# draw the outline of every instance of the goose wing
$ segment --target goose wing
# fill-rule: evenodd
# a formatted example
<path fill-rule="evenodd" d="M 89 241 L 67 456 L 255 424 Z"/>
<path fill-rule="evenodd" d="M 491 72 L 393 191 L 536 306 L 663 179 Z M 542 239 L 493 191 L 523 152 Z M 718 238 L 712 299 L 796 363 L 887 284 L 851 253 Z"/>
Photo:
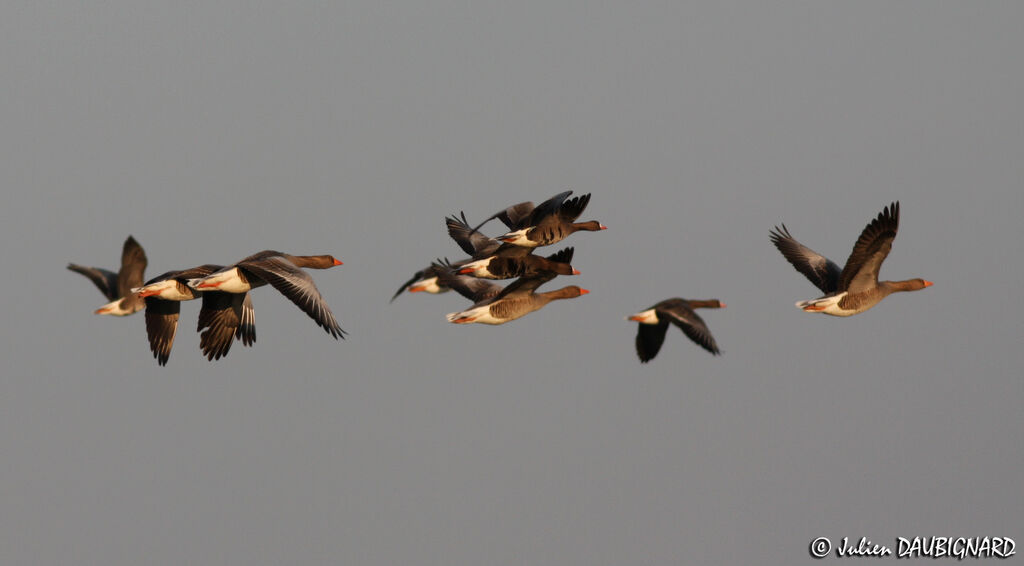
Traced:
<path fill-rule="evenodd" d="M 148 261 L 142 246 L 130 235 L 123 245 L 121 265 L 118 275 L 117 291 L 120 297 L 125 297 L 131 294 L 131 289 L 143 285 L 144 273 Z"/>
<path fill-rule="evenodd" d="M 667 308 L 663 307 L 656 309 L 660 320 L 666 319 L 681 329 L 688 338 L 715 356 L 720 354 L 718 347 L 704 320 L 691 309 L 683 304 L 677 304 Z"/>
<path fill-rule="evenodd" d="M 284 295 L 336 339 L 344 337 L 345 331 L 340 327 L 309 274 L 283 257 L 271 256 L 256 260 L 239 262 L 238 267 L 253 273 L 257 277 L 267 282 Z"/>
<path fill-rule="evenodd" d="M 817 287 L 827 295 L 838 291 L 841 271 L 838 265 L 822 255 L 796 241 L 783 223 L 770 232 L 770 238 L 772 242 L 782 254 L 798 271 L 804 275 Z"/>
<path fill-rule="evenodd" d="M 396 298 L 409 288 L 413 283 L 423 278 L 427 275 L 429 268 L 418 271 L 407 281 L 397 290 L 389 302 L 393 302 Z"/>
<path fill-rule="evenodd" d="M 485 224 L 491 220 L 496 218 L 500 220 L 511 230 L 516 230 L 528 226 L 528 221 L 532 214 L 535 208 L 532 202 L 526 201 L 506 208 L 496 213 L 489 217 L 472 229 L 472 232 L 476 232 Z"/>
<path fill-rule="evenodd" d="M 241 294 L 211 291 L 203 293 L 202 304 L 198 319 L 197 330 L 201 332 L 200 339 L 200 349 L 210 361 L 226 356 L 230 349 L 233 339 L 237 336 L 246 346 L 253 345 L 255 338 L 254 316 L 250 293 Z"/>
<path fill-rule="evenodd" d="M 588 193 L 566 201 L 559 206 L 558 211 L 558 215 L 561 220 L 565 222 L 572 223 L 583 213 L 589 202 L 591 195 Z"/>
<path fill-rule="evenodd" d="M 473 229 L 468 224 L 464 212 L 461 212 L 461 219 L 454 216 L 446 217 L 446 225 L 450 236 L 469 256 L 489 255 L 498 248 L 500 243 Z"/>
<path fill-rule="evenodd" d="M 639 358 L 642 363 L 647 363 L 657 355 L 664 341 L 668 327 L 668 323 L 660 320 L 658 324 L 648 324 L 638 323 L 638 330 L 635 341 L 636 351 Z"/>
<path fill-rule="evenodd" d="M 899 220 L 899 202 L 893 202 L 865 227 L 853 248 L 840 277 L 838 290 L 857 294 L 877 287 L 880 266 L 889 253 L 897 233 Z"/>
<path fill-rule="evenodd" d="M 100 291 L 107 299 L 112 301 L 120 298 L 117 294 L 118 288 L 118 274 L 102 268 L 80 266 L 69 262 L 67 269 L 80 274 L 88 278 Z"/>
<path fill-rule="evenodd" d="M 475 303 L 484 301 L 494 298 L 502 291 L 502 287 L 487 280 L 455 273 L 451 265 L 436 262 L 431 265 L 440 282 Z"/>
<path fill-rule="evenodd" d="M 167 363 L 173 344 L 178 324 L 180 308 L 180 302 L 161 299 L 157 297 L 145 297 L 146 306 L 145 315 L 147 335 L 151 350 L 159 365 L 163 366 Z"/>

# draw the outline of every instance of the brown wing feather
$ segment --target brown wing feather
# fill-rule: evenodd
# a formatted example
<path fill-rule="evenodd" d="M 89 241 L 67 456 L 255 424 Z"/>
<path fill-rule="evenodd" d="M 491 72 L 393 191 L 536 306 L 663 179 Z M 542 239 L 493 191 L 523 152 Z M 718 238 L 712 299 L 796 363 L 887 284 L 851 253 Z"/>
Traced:
<path fill-rule="evenodd" d="M 770 240 L 783 255 L 787 261 L 808 278 L 814 285 L 827 294 L 831 294 L 837 290 L 839 283 L 841 271 L 838 265 L 822 255 L 796 241 L 783 223 L 781 228 L 777 226 L 770 233 Z"/>
<path fill-rule="evenodd" d="M 472 256 L 476 256 L 480 254 L 488 255 L 494 252 L 499 246 L 500 242 L 496 241 L 479 232 L 475 232 L 468 224 L 463 211 L 460 218 L 453 216 L 445 218 L 449 235 L 466 253 Z"/>
<path fill-rule="evenodd" d="M 277 256 L 267 256 L 254 261 L 239 262 L 239 268 L 253 273 L 259 278 L 267 282 L 284 295 L 336 339 L 344 337 L 345 331 L 340 327 L 309 274 L 283 257 Z"/>
<path fill-rule="evenodd" d="M 125 242 L 123 248 L 121 265 L 118 276 L 118 292 L 120 297 L 124 297 L 131 294 L 130 289 L 143 285 L 145 268 L 147 267 L 148 261 L 144 251 L 140 244 L 130 235 Z"/>
<path fill-rule="evenodd" d="M 101 268 L 81 266 L 70 262 L 66 268 L 88 278 L 100 291 L 108 300 L 112 301 L 120 297 L 116 295 L 118 288 L 118 274 Z"/>
<path fill-rule="evenodd" d="M 211 361 L 226 356 L 230 349 L 232 342 L 242 323 L 243 315 L 243 302 L 249 294 L 226 293 L 213 291 L 203 293 L 203 302 L 198 319 L 197 330 L 201 332 L 200 339 L 200 347 L 203 354 Z"/>
<path fill-rule="evenodd" d="M 558 211 L 558 215 L 563 221 L 571 223 L 575 221 L 580 216 L 587 206 L 591 197 L 590 192 L 564 202 L 560 207 Z"/>
<path fill-rule="evenodd" d="M 180 302 L 160 299 L 156 297 L 145 297 L 146 306 L 145 313 L 147 335 L 151 350 L 159 365 L 163 366 L 167 363 L 173 344 L 178 323 L 180 308 Z"/>
<path fill-rule="evenodd" d="M 438 278 L 438 282 L 450 288 L 475 303 L 479 303 L 494 298 L 502 291 L 502 287 L 489 281 L 469 276 L 458 275 L 453 271 L 452 266 L 434 262 L 431 267 Z"/>
<path fill-rule="evenodd" d="M 714 339 L 702 318 L 687 306 L 679 306 L 668 310 L 658 309 L 659 318 L 665 317 L 682 330 L 685 335 L 697 344 L 714 355 L 719 355 L 720 352 Z"/>
<path fill-rule="evenodd" d="M 641 362 L 646 363 L 655 357 L 660 350 L 665 338 L 668 327 L 668 323 L 660 320 L 658 324 L 638 324 L 638 330 L 635 341 L 636 352 Z"/>
<path fill-rule="evenodd" d="M 899 218 L 899 202 L 895 202 L 883 210 L 874 220 L 867 225 L 856 242 L 839 279 L 838 291 L 848 291 L 852 294 L 860 293 L 877 287 L 880 266 L 890 252 L 893 241 L 897 234 Z"/>

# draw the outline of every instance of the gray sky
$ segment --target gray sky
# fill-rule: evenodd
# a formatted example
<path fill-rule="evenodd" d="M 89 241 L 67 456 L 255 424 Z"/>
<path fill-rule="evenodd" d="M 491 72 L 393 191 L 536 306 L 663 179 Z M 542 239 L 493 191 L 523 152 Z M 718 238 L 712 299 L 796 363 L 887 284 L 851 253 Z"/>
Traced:
<path fill-rule="evenodd" d="M 813 537 L 868 537 L 882 545 L 913 536 L 1011 536 L 1024 546 L 1022 330 L 1018 296 L 1024 261 L 1024 141 L 1023 6 L 1018 3 L 647 3 L 599 7 L 594 2 L 268 3 L 116 3 L 8 5 L 0 18 L 2 99 L 0 245 L 5 260 L 0 392 L 0 562 L 7 564 L 608 564 L 804 564 Z M 254 293 L 259 342 L 212 364 L 199 356 L 195 304 L 183 305 L 183 324 L 167 367 L 158 367 L 147 348 L 142 314 L 123 320 L 89 314 L 106 301 L 65 263 L 115 267 L 128 233 L 146 247 L 150 274 L 206 263 L 230 263 L 260 249 L 336 254 L 346 265 L 314 276 L 350 339 L 337 343 L 270 288 Z M 443 317 L 467 304 L 457 295 L 390 297 L 399 284 L 435 256 L 461 256 L 444 231 L 443 216 L 464 210 L 472 222 L 522 199 L 540 201 L 566 188 L 594 194 L 584 218 L 601 220 L 610 230 L 572 236 L 579 276 L 547 285 L 579 284 L 592 292 L 500 327 L 451 325 Z M 841 264 L 864 225 L 893 199 L 902 202 L 901 232 L 881 273 L 885 279 L 927 278 L 935 287 L 887 299 L 880 308 L 850 319 L 807 315 L 792 304 L 819 294 L 768 242 L 768 229 L 784 221 L 798 239 Z M 642 367 L 632 350 L 636 326 L 622 318 L 670 296 L 722 299 L 728 309 L 702 312 L 725 355 L 715 359 L 672 329 L 658 358 Z"/>

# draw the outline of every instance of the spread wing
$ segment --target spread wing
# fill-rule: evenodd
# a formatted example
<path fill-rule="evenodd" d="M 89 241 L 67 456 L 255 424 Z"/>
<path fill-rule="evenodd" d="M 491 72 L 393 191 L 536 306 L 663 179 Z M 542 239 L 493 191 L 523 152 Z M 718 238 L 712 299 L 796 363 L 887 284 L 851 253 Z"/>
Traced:
<path fill-rule="evenodd" d="M 468 299 L 476 303 L 492 299 L 502 292 L 502 287 L 487 280 L 465 275 L 459 275 L 452 270 L 451 266 L 435 262 L 431 266 L 438 278 L 439 282 L 449 287 Z"/>
<path fill-rule="evenodd" d="M 571 263 L 574 253 L 574 247 L 568 247 L 546 257 L 550 261 L 560 263 Z"/>
<path fill-rule="evenodd" d="M 131 289 L 142 285 L 144 280 L 144 272 L 147 265 L 147 258 L 143 249 L 133 237 L 129 236 L 124 243 L 120 271 L 119 269 L 117 291 L 120 298 L 131 294 Z"/>
<path fill-rule="evenodd" d="M 564 202 L 558 209 L 558 214 L 561 219 L 566 222 L 574 222 L 582 213 L 588 205 L 591 196 L 589 193 L 574 198 Z"/>
<path fill-rule="evenodd" d="M 510 230 L 516 230 L 529 225 L 527 222 L 534 210 L 534 206 L 532 202 L 526 201 L 506 208 L 496 213 L 489 217 L 472 229 L 472 232 L 476 232 L 485 224 L 491 220 L 497 218 L 503 222 Z"/>
<path fill-rule="evenodd" d="M 240 294 L 211 291 L 203 293 L 203 301 L 198 320 L 197 330 L 201 332 L 200 339 L 200 347 L 204 355 L 211 361 L 226 356 L 236 335 L 247 347 L 255 342 L 254 314 L 249 293 Z"/>
<path fill-rule="evenodd" d="M 828 295 L 838 290 L 841 270 L 835 263 L 820 254 L 796 241 L 791 235 L 784 224 L 780 227 L 776 226 L 770 233 L 770 238 L 772 242 L 782 254 L 798 271 L 806 276 L 814 285 Z"/>
<path fill-rule="evenodd" d="M 88 278 L 100 291 L 107 299 L 112 301 L 120 298 L 117 294 L 118 286 L 118 274 L 102 268 L 80 266 L 69 262 L 67 269 L 80 274 Z"/>
<path fill-rule="evenodd" d="M 647 324 L 639 323 L 635 343 L 637 355 L 642 363 L 646 363 L 655 357 L 659 351 L 664 341 L 668 326 L 667 322 L 661 321 L 657 324 Z"/>
<path fill-rule="evenodd" d="M 670 309 L 657 309 L 660 321 L 666 319 L 681 329 L 684 334 L 694 342 L 714 355 L 719 355 L 720 352 L 714 339 L 702 318 L 688 307 L 680 305 Z"/>
<path fill-rule="evenodd" d="M 883 210 L 878 216 L 865 227 L 853 248 L 840 277 L 838 290 L 848 291 L 853 294 L 872 289 L 877 286 L 880 267 L 890 251 L 898 230 L 899 214 L 899 202 L 894 202 Z"/>
<path fill-rule="evenodd" d="M 528 218 L 524 221 L 522 226 L 516 228 L 519 229 L 539 225 L 545 218 L 559 214 L 565 200 L 573 193 L 570 189 L 556 195 L 536 206 L 531 212 Z"/>
<path fill-rule="evenodd" d="M 159 365 L 163 366 L 167 363 L 173 344 L 178 323 L 180 308 L 180 302 L 160 299 L 156 297 L 145 297 L 146 304 L 145 315 L 147 335 L 151 350 Z"/>
<path fill-rule="evenodd" d="M 253 261 L 239 262 L 238 266 L 264 280 L 284 295 L 336 339 L 343 338 L 346 333 L 338 324 L 333 314 L 327 305 L 309 274 L 281 256 L 272 256 Z"/>
<path fill-rule="evenodd" d="M 236 338 L 242 341 L 244 346 L 252 346 L 256 340 L 254 310 L 250 293 L 246 293 L 241 305 L 241 322 L 236 333 Z"/>
<path fill-rule="evenodd" d="M 471 256 L 476 256 L 481 254 L 489 255 L 497 249 L 500 243 L 469 227 L 464 212 L 461 215 L 461 219 L 454 216 L 446 217 L 446 223 L 449 235 L 462 249 L 465 252 Z"/>
<path fill-rule="evenodd" d="M 389 302 L 392 302 L 415 282 L 425 277 L 427 273 L 428 269 L 424 269 L 417 272 L 397 290 Z"/>
<path fill-rule="evenodd" d="M 509 207 L 495 216 L 510 229 L 519 229 L 523 223 L 530 215 L 535 207 L 531 201 L 525 201 Z"/>

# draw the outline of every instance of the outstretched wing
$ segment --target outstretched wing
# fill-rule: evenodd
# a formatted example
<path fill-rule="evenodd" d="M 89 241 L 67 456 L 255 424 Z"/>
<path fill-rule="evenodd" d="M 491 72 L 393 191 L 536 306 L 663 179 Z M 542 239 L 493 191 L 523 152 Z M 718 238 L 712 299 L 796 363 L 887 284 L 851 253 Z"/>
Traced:
<path fill-rule="evenodd" d="M 899 202 L 893 202 L 865 227 L 853 248 L 840 277 L 838 290 L 856 294 L 873 288 L 877 285 L 880 266 L 889 253 L 897 233 L 899 220 Z"/>
<path fill-rule="evenodd" d="M 568 247 L 562 249 L 555 253 L 546 257 L 550 261 L 560 263 L 571 263 L 574 253 L 574 247 Z"/>
<path fill-rule="evenodd" d="M 564 202 L 558 209 L 558 214 L 561 219 L 566 222 L 574 222 L 582 213 L 588 205 L 591 195 L 587 193 Z"/>
<path fill-rule="evenodd" d="M 536 206 L 531 212 L 528 218 L 523 222 L 523 226 L 519 226 L 520 229 L 532 226 L 536 226 L 546 218 L 560 213 L 561 208 L 568 197 L 572 194 L 573 190 L 568 190 L 555 195 L 547 200 Z"/>
<path fill-rule="evenodd" d="M 793 238 L 784 224 L 780 227 L 776 226 L 770 233 L 770 238 L 772 242 L 782 254 L 798 271 L 806 276 L 814 285 L 828 295 L 838 290 L 841 270 L 834 262 L 800 243 Z"/>
<path fill-rule="evenodd" d="M 340 327 L 309 274 L 281 256 L 270 256 L 252 262 L 242 261 L 237 266 L 251 272 L 271 285 L 284 295 L 336 339 L 344 337 L 345 331 Z"/>
<path fill-rule="evenodd" d="M 661 321 L 657 324 L 638 324 L 638 330 L 635 341 L 636 351 L 639 358 L 642 363 L 646 363 L 655 357 L 659 351 L 664 341 L 668 326 L 667 322 Z"/>
<path fill-rule="evenodd" d="M 440 283 L 451 288 L 461 295 L 476 303 L 493 298 L 502 292 L 502 287 L 487 280 L 455 273 L 451 265 L 435 262 L 431 266 Z"/>
<path fill-rule="evenodd" d="M 144 251 L 140 244 L 130 235 L 123 245 L 121 265 L 118 276 L 117 292 L 119 297 L 124 297 L 131 294 L 131 289 L 142 285 L 144 280 L 144 272 L 148 262 Z"/>
<path fill-rule="evenodd" d="M 179 319 L 180 305 L 179 301 L 164 300 L 154 296 L 145 298 L 146 307 L 145 315 L 147 335 L 151 350 L 159 365 L 163 366 L 167 363 L 173 344 Z"/>
<path fill-rule="evenodd" d="M 497 218 L 503 222 L 509 229 L 514 230 L 530 225 L 528 223 L 531 214 L 534 210 L 534 206 L 532 202 L 527 201 L 510 206 L 489 217 L 472 229 L 472 232 L 476 232 L 485 224 L 491 220 Z"/>
<path fill-rule="evenodd" d="M 67 268 L 88 278 L 100 291 L 107 299 L 112 301 L 120 298 L 117 294 L 118 286 L 118 274 L 102 268 L 80 266 L 69 262 Z"/>
<path fill-rule="evenodd" d="M 461 219 L 454 216 L 446 217 L 446 225 L 450 236 L 465 252 L 471 256 L 476 256 L 480 254 L 490 255 L 498 247 L 500 243 L 469 227 L 464 212 L 461 212 Z"/>
<path fill-rule="evenodd" d="M 682 330 L 687 337 L 700 346 L 714 355 L 719 355 L 720 352 L 714 339 L 702 318 L 688 307 L 678 306 L 670 309 L 657 309 L 660 320 L 667 319 Z"/>
<path fill-rule="evenodd" d="M 202 304 L 198 319 L 197 330 L 201 332 L 200 339 L 200 347 L 203 354 L 211 361 L 226 356 L 230 349 L 233 339 L 237 336 L 247 347 L 255 341 L 254 315 L 249 292 L 243 294 L 209 291 L 203 293 Z"/>
<path fill-rule="evenodd" d="M 397 290 L 389 302 L 392 302 L 415 282 L 423 278 L 426 274 L 427 270 L 425 269 L 417 272 Z"/>

